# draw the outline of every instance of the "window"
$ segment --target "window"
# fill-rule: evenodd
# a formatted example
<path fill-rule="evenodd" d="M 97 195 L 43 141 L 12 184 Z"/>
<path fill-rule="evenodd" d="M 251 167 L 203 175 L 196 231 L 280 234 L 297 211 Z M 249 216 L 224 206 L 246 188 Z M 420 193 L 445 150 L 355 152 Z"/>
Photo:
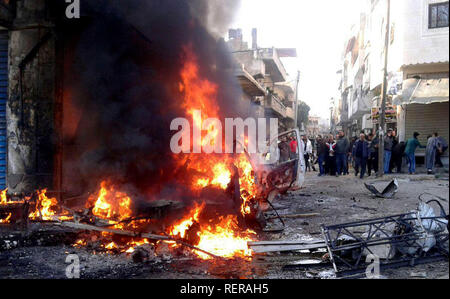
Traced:
<path fill-rule="evenodd" d="M 449 20 L 448 16 L 449 10 L 449 2 L 441 2 L 443 3 L 439 3 L 431 4 L 429 6 L 429 29 L 440 28 L 449 26 Z"/>

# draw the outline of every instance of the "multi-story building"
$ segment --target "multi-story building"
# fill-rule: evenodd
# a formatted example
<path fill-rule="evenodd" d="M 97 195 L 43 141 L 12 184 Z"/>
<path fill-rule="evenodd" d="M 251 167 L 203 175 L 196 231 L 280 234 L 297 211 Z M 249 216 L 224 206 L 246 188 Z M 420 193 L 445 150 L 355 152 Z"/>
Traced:
<path fill-rule="evenodd" d="M 294 127 L 295 111 L 294 89 L 289 82 L 288 75 L 282 62 L 280 57 L 296 57 L 296 49 L 259 48 L 257 44 L 257 34 L 256 29 L 253 29 L 252 36 L 252 47 L 250 48 L 243 38 L 241 29 L 229 29 L 229 36 L 228 45 L 236 63 L 242 89 L 253 103 L 252 108 L 256 113 L 254 115 L 258 117 L 275 118 L 279 118 L 279 130 L 282 131 Z M 247 92 L 250 84 L 256 92 L 251 95 Z M 246 79 L 243 79 L 244 74 L 246 74 Z"/>
<path fill-rule="evenodd" d="M 388 64 L 387 128 L 396 129 L 400 141 L 405 141 L 416 131 L 421 133 L 420 139 L 422 143 L 426 143 L 426 137 L 436 131 L 448 141 L 449 136 L 448 115 L 449 83 L 449 22 L 448 18 L 449 2 L 441 0 L 391 0 L 390 15 Z M 378 127 L 381 87 L 383 78 L 385 38 L 387 15 L 387 0 L 366 0 L 364 11 L 362 12 L 359 26 L 353 26 L 350 39 L 346 42 L 342 63 L 342 71 L 340 91 L 342 100 L 340 119 L 340 123 L 351 127 L 350 131 L 361 130 L 369 131 Z M 424 155 L 424 151 L 419 151 L 418 155 Z"/>
<path fill-rule="evenodd" d="M 308 123 L 306 127 L 306 133 L 309 137 L 313 138 L 320 134 L 320 117 L 316 116 L 309 116 L 308 121 Z"/>

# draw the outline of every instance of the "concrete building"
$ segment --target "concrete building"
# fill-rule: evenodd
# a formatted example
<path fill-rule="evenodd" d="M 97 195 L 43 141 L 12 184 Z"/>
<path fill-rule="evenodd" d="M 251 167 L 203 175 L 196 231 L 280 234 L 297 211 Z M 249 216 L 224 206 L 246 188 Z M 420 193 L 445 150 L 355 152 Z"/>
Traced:
<path fill-rule="evenodd" d="M 436 0 L 391 0 L 391 13 L 390 18 L 388 68 L 387 128 L 396 129 L 400 141 L 404 141 L 411 137 L 414 131 L 421 132 L 420 141 L 425 144 L 427 135 L 436 131 L 447 140 L 449 139 L 448 118 L 449 43 L 448 10 L 448 1 Z M 364 9 L 361 14 L 360 23 L 352 27 L 351 33 L 344 50 L 340 91 L 342 100 L 339 123 L 348 126 L 353 133 L 357 130 L 371 131 L 377 128 L 384 60 L 384 52 L 387 0 L 366 0 Z M 418 152 L 419 157 L 424 155 L 423 150 Z"/>
<path fill-rule="evenodd" d="M 426 137 L 434 132 L 438 133 L 448 141 L 449 137 L 449 15 L 449 1 L 423 0 L 403 1 L 401 8 L 399 17 L 405 22 L 400 26 L 397 38 L 399 42 L 395 50 L 398 54 L 391 59 L 398 59 L 401 64 L 398 70 L 401 78 L 401 87 L 393 96 L 393 104 L 397 105 L 398 117 L 398 134 L 400 140 L 406 140 L 412 136 L 415 131 L 421 132 L 419 138 L 422 143 L 426 143 Z M 391 70 L 398 66 L 391 60 Z M 424 150 L 420 150 L 417 155 L 424 156 Z"/>
<path fill-rule="evenodd" d="M 308 123 L 306 127 L 306 132 L 307 136 L 311 137 L 315 137 L 320 134 L 320 125 L 319 127 L 320 121 L 320 117 L 316 116 L 309 116 L 308 119 Z"/>
<path fill-rule="evenodd" d="M 58 4 L 42 0 L 2 1 L 0 4 L 0 189 L 8 187 L 10 191 L 19 190 L 32 190 L 37 187 L 52 186 L 54 178 L 54 163 L 58 163 L 54 158 L 54 153 L 56 149 L 52 147 L 52 140 L 56 136 L 52 133 L 55 125 L 54 119 L 60 95 L 56 78 L 57 68 L 57 60 L 56 49 L 58 41 L 53 27 L 58 20 L 51 12 Z"/>
<path fill-rule="evenodd" d="M 259 48 L 257 42 L 257 32 L 255 28 L 252 33 L 252 47 L 250 48 L 243 38 L 241 29 L 230 29 L 227 43 L 236 63 L 237 74 L 242 74 L 237 78 L 242 78 L 243 74 L 247 74 L 247 80 L 239 80 L 245 94 L 250 81 L 254 89 L 259 91 L 250 95 L 256 117 L 279 118 L 279 130 L 283 131 L 294 127 L 294 118 L 295 120 L 294 107 L 295 103 L 294 96 L 294 89 L 289 82 L 289 78 L 281 59 L 283 57 L 296 57 L 296 49 L 290 49 L 264 48 Z M 262 89 L 265 92 L 261 93 Z"/>

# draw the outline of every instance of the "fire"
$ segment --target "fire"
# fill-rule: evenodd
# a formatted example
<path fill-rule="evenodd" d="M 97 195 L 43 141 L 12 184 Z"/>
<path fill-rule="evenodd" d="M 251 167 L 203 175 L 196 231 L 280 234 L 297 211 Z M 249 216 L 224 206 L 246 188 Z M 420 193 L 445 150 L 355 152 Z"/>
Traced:
<path fill-rule="evenodd" d="M 8 189 L 6 189 L 0 192 L 0 203 L 1 205 L 5 205 L 8 204 L 7 195 L 7 193 L 6 195 Z"/>
<path fill-rule="evenodd" d="M 95 216 L 105 219 L 116 220 L 120 221 L 131 217 L 132 213 L 130 206 L 131 204 L 131 199 L 126 193 L 119 191 L 115 190 L 114 186 L 110 185 L 105 181 L 103 181 L 97 197 L 91 196 L 88 201 L 88 206 L 94 201 L 94 205 L 92 211 Z"/>
<path fill-rule="evenodd" d="M 220 217 L 220 222 L 214 226 L 210 225 L 202 228 L 198 235 L 200 239 L 199 243 L 196 246 L 215 255 L 228 258 L 236 256 L 245 257 L 251 256 L 251 249 L 248 248 L 247 242 L 255 240 L 256 233 L 250 230 L 240 233 L 238 233 L 240 229 L 237 224 L 236 216 L 232 215 L 229 215 L 225 217 Z M 201 259 L 209 259 L 211 256 L 198 251 L 196 253 Z"/>
<path fill-rule="evenodd" d="M 129 248 L 123 252 L 129 253 L 133 253 L 135 251 L 135 247 L 137 247 L 145 244 L 149 244 L 149 243 L 148 239 L 143 239 L 139 241 L 133 241 L 128 244 Z"/>
<path fill-rule="evenodd" d="M 116 243 L 112 242 L 111 242 L 106 245 L 104 247 L 109 250 L 117 249 L 118 247 L 118 245 Z"/>
<path fill-rule="evenodd" d="M 251 250 L 247 247 L 247 242 L 256 240 L 256 232 L 240 227 L 238 217 L 251 213 L 249 202 L 256 198 L 257 190 L 254 180 L 254 172 L 251 164 L 246 154 L 233 155 L 221 154 L 210 155 L 202 154 L 189 154 L 187 167 L 195 173 L 188 183 L 190 188 L 196 192 L 208 187 L 225 190 L 234 180 L 235 175 L 238 175 L 241 194 L 241 203 L 240 211 L 242 215 L 218 215 L 213 219 L 203 219 L 201 216 L 206 207 L 205 202 L 196 204 L 181 220 L 173 224 L 166 232 L 175 239 L 180 239 L 194 243 L 193 245 L 211 254 L 223 257 L 251 257 Z M 203 130 L 202 119 L 213 118 L 220 119 L 218 96 L 219 86 L 207 79 L 201 77 L 199 63 L 191 45 L 184 48 L 185 60 L 184 66 L 180 72 L 179 92 L 182 96 L 181 106 L 185 109 L 187 115 L 193 115 L 193 124 L 203 135 L 214 136 L 221 136 L 219 129 L 211 126 Z M 136 220 L 130 221 L 133 215 L 131 197 L 109 181 L 101 181 L 98 192 L 89 196 L 85 207 L 91 210 L 92 215 L 103 220 L 115 229 L 132 230 L 138 230 L 144 227 L 146 220 Z M 66 220 L 66 216 L 57 213 L 59 207 L 56 198 L 48 198 L 46 189 L 37 191 L 36 210 L 28 215 L 30 219 L 54 220 L 56 216 L 60 220 Z M 102 248 L 117 252 L 133 253 L 136 247 L 145 244 L 149 244 L 150 240 L 141 238 L 112 238 L 112 233 L 102 231 Z M 199 140 L 193 140 L 193 147 L 201 148 L 209 140 L 202 137 L 200 144 L 195 144 Z M 1 204 L 8 204 L 6 189 L 0 193 Z M 84 239 L 78 239 L 73 246 L 86 246 L 89 242 Z M 211 256 L 199 251 L 193 250 L 202 259 L 209 259 Z M 195 117 L 194 110 L 201 110 L 202 118 Z M 181 166 L 185 164 L 186 160 L 177 156 Z M 176 247 L 178 243 L 168 240 L 166 242 Z M 11 215 L 0 221 L 8 221 Z"/>
<path fill-rule="evenodd" d="M 200 78 L 197 58 L 193 51 L 192 46 L 188 46 L 184 48 L 184 52 L 186 60 L 183 68 L 180 73 L 182 82 L 179 85 L 180 92 L 184 93 L 184 100 L 182 104 L 189 115 L 193 115 L 193 110 L 201 110 L 203 114 L 208 113 L 207 117 L 217 117 L 219 114 L 218 106 L 215 100 L 217 97 L 218 86 L 206 79 Z M 201 130 L 201 124 L 197 123 L 199 126 Z"/>
<path fill-rule="evenodd" d="M 87 246 L 87 244 L 86 240 L 82 239 L 80 239 L 76 241 L 73 245 L 73 247 L 82 247 Z"/>
<path fill-rule="evenodd" d="M 194 223 L 199 221 L 199 216 L 204 207 L 204 203 L 200 206 L 196 204 L 194 209 L 192 209 L 188 216 L 170 229 L 170 234 L 173 236 L 177 236 L 181 238 L 185 238 L 186 234 L 186 232 Z"/>
<path fill-rule="evenodd" d="M 34 212 L 30 213 L 29 218 L 32 219 L 53 220 L 53 216 L 57 215 L 56 214 L 55 207 L 56 209 L 58 203 L 56 199 L 57 198 L 48 198 L 46 195 L 47 189 L 42 189 L 44 190 L 38 190 L 37 193 L 38 197 L 36 203 L 36 207 Z"/>
<path fill-rule="evenodd" d="M 251 250 L 247 247 L 247 242 L 255 240 L 256 232 L 249 230 L 242 232 L 238 225 L 237 218 L 235 215 L 229 215 L 225 217 L 221 216 L 218 222 L 213 224 L 214 220 L 211 220 L 209 224 L 201 224 L 199 229 L 196 233 L 199 239 L 198 243 L 193 245 L 199 248 L 215 255 L 228 258 L 237 256 L 242 257 L 247 257 L 251 256 Z M 185 238 L 187 232 L 196 221 L 198 223 L 200 214 L 204 208 L 204 203 L 200 206 L 196 204 L 196 205 L 188 214 L 184 219 L 170 229 L 170 234 L 175 237 Z M 212 256 L 199 251 L 194 251 L 201 259 L 208 259 Z"/>
<path fill-rule="evenodd" d="M 212 170 L 214 176 L 211 182 L 212 185 L 220 186 L 223 190 L 227 187 L 231 180 L 231 173 L 228 169 L 226 165 L 224 163 L 220 163 L 215 165 L 214 165 Z"/>
<path fill-rule="evenodd" d="M 218 256 L 227 257 L 239 256 L 246 257 L 252 254 L 246 243 L 255 239 L 256 233 L 250 230 L 242 231 L 238 224 L 237 215 L 220 216 L 218 220 L 212 220 L 208 223 L 199 223 L 199 215 L 205 207 L 197 205 L 180 221 L 169 230 L 172 236 L 184 238 L 194 223 L 198 223 L 200 228 L 197 232 L 198 244 L 193 245 Z M 209 186 L 226 190 L 231 181 L 233 174 L 233 166 L 237 168 L 239 173 L 239 182 L 241 190 L 242 204 L 240 210 L 243 216 L 251 212 L 249 204 L 250 200 L 256 197 L 257 190 L 254 180 L 254 174 L 252 166 L 245 154 L 241 154 L 237 156 L 229 155 L 216 155 L 190 154 L 189 159 L 189 167 L 202 175 L 193 177 L 191 186 L 193 190 L 200 190 Z M 199 74 L 198 60 L 190 45 L 184 49 L 186 61 L 181 73 L 180 91 L 183 95 L 182 105 L 188 115 L 193 115 L 193 126 L 201 131 L 202 127 L 201 119 L 195 117 L 194 110 L 201 110 L 202 119 L 211 118 L 219 118 L 219 107 L 217 99 L 218 86 L 206 79 L 201 78 Z M 218 136 L 219 132 L 212 126 L 201 132 L 210 136 Z M 195 251 L 199 257 L 205 259 L 211 257 L 204 253 Z M 180 165 L 184 164 L 184 160 L 180 158 Z M 201 146 L 205 144 L 194 144 L 194 146 Z M 194 143 L 199 141 L 193 139 Z"/>
<path fill-rule="evenodd" d="M 0 224 L 9 223 L 10 219 L 12 215 L 12 213 L 10 213 L 5 217 L 7 218 L 1 219 L 0 220 Z"/>
<path fill-rule="evenodd" d="M 242 202 L 241 213 L 245 215 L 250 213 L 249 201 L 256 197 L 256 187 L 254 180 L 253 169 L 245 154 L 240 154 L 237 158 L 226 155 L 214 156 L 216 155 L 189 155 L 190 162 L 189 167 L 205 175 L 193 178 L 192 185 L 192 190 L 200 190 L 211 185 L 225 190 L 231 181 L 232 174 L 231 165 L 237 166 L 239 173 L 239 181 L 241 189 L 243 204 Z M 202 119 L 211 118 L 219 118 L 219 107 L 217 99 L 218 86 L 206 79 L 200 77 L 198 63 L 198 59 L 193 50 L 192 45 L 184 48 L 185 60 L 184 66 L 181 73 L 180 91 L 183 95 L 182 105 L 188 115 L 194 115 L 193 110 L 200 110 L 202 114 Z M 215 127 L 210 127 L 205 134 L 216 137 L 219 133 Z M 193 126 L 202 129 L 201 119 L 199 120 L 194 117 Z M 184 162 L 180 159 L 180 164 Z M 199 142 L 195 140 L 192 142 Z"/>
<path fill-rule="evenodd" d="M 238 168 L 240 171 L 240 176 L 239 180 L 241 192 L 241 197 L 242 195 L 243 202 L 241 206 L 241 212 L 243 215 L 250 214 L 250 206 L 247 205 L 251 199 L 256 197 L 257 189 L 254 180 L 254 174 L 252 166 L 245 155 L 246 154 L 241 154 L 237 162 Z"/>
<path fill-rule="evenodd" d="M 74 218 L 66 213 L 58 213 L 59 208 L 57 199 L 52 197 L 52 198 L 46 197 L 47 189 L 43 189 L 35 191 L 37 196 L 34 208 L 34 211 L 30 212 L 28 216 L 29 219 L 34 220 L 40 219 L 45 221 L 64 220 L 69 220 Z M 8 200 L 7 195 L 7 189 L 0 192 L 0 205 L 17 204 L 21 204 L 26 201 L 30 201 L 31 197 L 27 196 L 25 200 L 17 201 L 12 201 Z M 0 220 L 0 223 L 7 223 L 11 217 L 11 213 L 6 219 Z"/>

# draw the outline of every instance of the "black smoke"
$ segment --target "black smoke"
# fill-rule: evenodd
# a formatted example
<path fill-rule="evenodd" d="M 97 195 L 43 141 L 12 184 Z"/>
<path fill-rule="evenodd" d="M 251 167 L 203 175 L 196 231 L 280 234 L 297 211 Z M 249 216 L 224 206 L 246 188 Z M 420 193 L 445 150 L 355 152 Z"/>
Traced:
<path fill-rule="evenodd" d="M 185 112 L 180 106 L 181 100 L 178 85 L 183 64 L 183 47 L 191 45 L 200 62 L 200 74 L 219 85 L 218 99 L 222 117 L 246 116 L 241 110 L 240 92 L 232 73 L 232 62 L 223 40 L 217 38 L 205 27 L 215 6 L 208 0 L 90 0 L 81 2 L 82 16 L 77 34 L 72 39 L 73 48 L 67 50 L 64 87 L 71 95 L 72 103 L 81 113 L 75 135 L 64 139 L 63 177 L 68 194 L 77 194 L 96 190 L 102 180 L 108 179 L 117 184 L 123 185 L 139 194 L 166 194 L 174 188 L 179 196 L 185 193 L 173 182 L 174 172 L 177 167 L 170 149 L 170 139 L 174 132 L 170 132 L 170 122 L 177 117 L 184 116 Z M 218 19 L 218 28 L 228 21 L 236 5 L 234 0 L 229 8 L 221 2 L 222 17 Z"/>

